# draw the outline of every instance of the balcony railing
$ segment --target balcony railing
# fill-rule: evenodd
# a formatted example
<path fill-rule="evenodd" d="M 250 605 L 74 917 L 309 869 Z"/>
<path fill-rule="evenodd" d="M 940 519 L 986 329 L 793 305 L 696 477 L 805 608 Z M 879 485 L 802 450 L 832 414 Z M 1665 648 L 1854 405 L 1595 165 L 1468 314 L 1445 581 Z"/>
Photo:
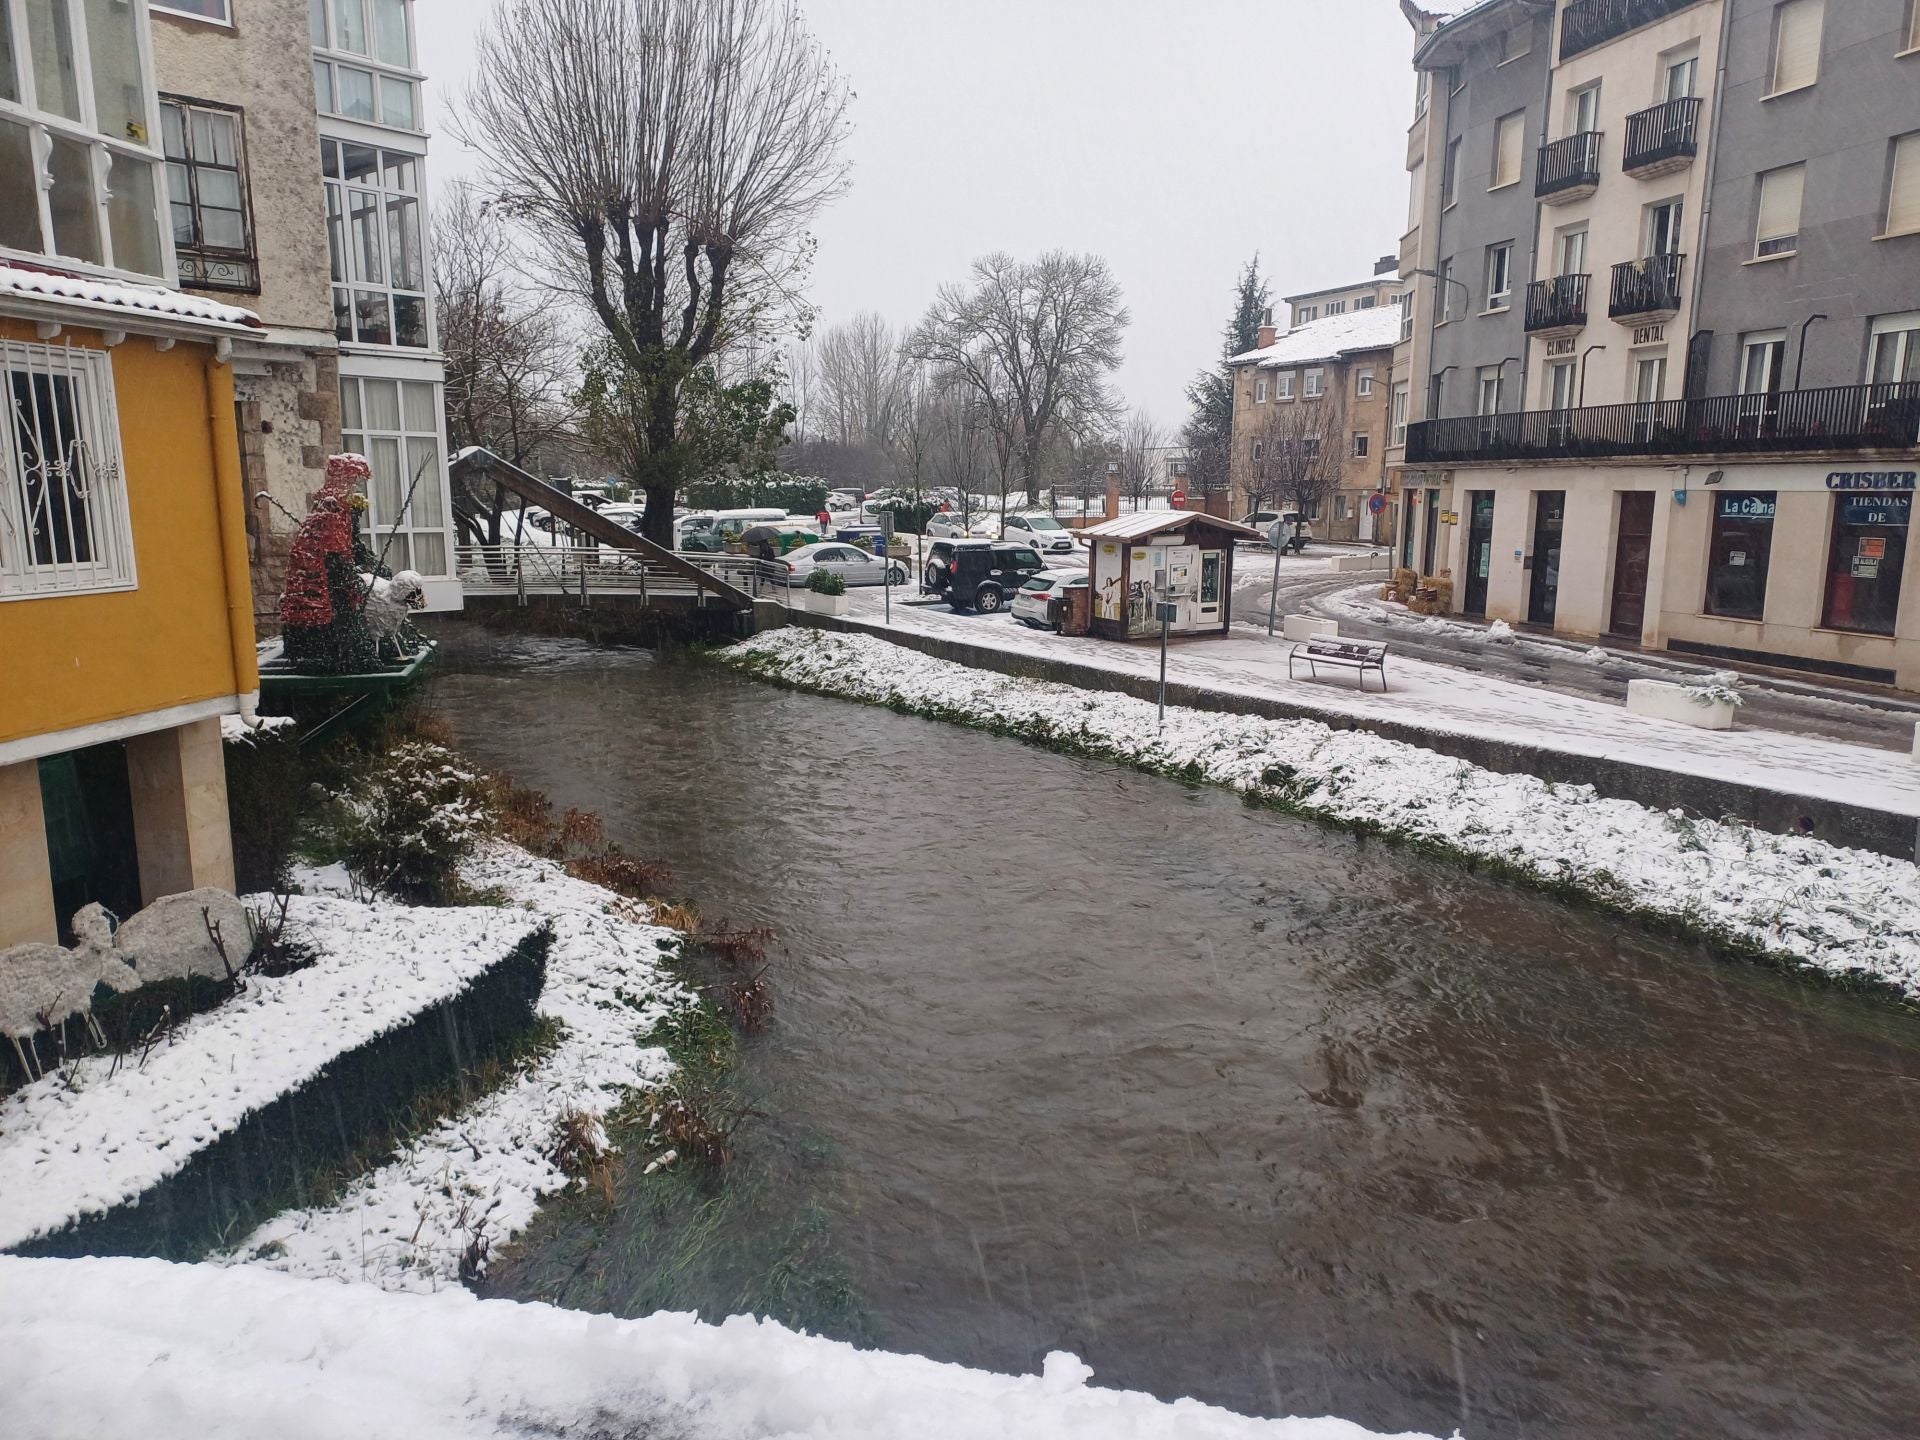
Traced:
<path fill-rule="evenodd" d="M 1596 131 L 1582 132 L 1542 146 L 1538 153 L 1536 185 L 1536 198 L 1566 200 L 1578 197 L 1572 192 L 1591 192 L 1599 184 L 1602 134 Z"/>
<path fill-rule="evenodd" d="M 1670 317 L 1680 309 L 1681 287 L 1685 255 L 1664 254 L 1614 265 L 1609 315 L 1616 320 L 1636 320 L 1656 316 Z"/>
<path fill-rule="evenodd" d="M 1886 451 L 1920 452 L 1920 382 L 1911 382 L 1540 411 L 1498 416 L 1465 416 L 1419 422 L 1409 427 L 1406 456 L 1409 464 L 1453 464 L 1501 461 L 1763 454 L 1780 455 Z"/>
<path fill-rule="evenodd" d="M 1565 11 L 1562 17 L 1560 59 L 1565 60 L 1699 1 L 1695 0 L 1576 0 Z"/>
<path fill-rule="evenodd" d="M 1585 274 L 1572 274 L 1529 283 L 1524 327 L 1528 333 L 1581 328 L 1587 323 L 1589 276 Z"/>
<path fill-rule="evenodd" d="M 1697 133 L 1703 102 L 1697 97 L 1674 100 L 1631 115 L 1627 121 L 1623 168 L 1627 174 L 1639 175 L 1681 168 L 1697 154 Z"/>

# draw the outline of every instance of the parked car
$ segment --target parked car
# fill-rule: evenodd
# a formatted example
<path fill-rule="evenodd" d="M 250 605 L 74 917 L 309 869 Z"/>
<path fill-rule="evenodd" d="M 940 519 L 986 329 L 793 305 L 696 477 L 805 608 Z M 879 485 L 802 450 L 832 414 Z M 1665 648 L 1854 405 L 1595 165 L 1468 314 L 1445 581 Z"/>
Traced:
<path fill-rule="evenodd" d="M 936 541 L 930 548 L 921 587 L 923 593 L 943 596 L 955 610 L 973 608 L 985 613 L 996 613 L 1027 580 L 1047 567 L 1036 551 L 1019 543 L 973 540 Z"/>
<path fill-rule="evenodd" d="M 1268 537 L 1269 543 L 1274 543 L 1273 528 L 1277 525 L 1283 525 L 1288 539 L 1298 535 L 1303 542 L 1314 538 L 1311 524 L 1300 511 L 1292 509 L 1286 510 L 1262 509 L 1251 513 L 1242 519 L 1241 523 L 1258 530 Z"/>
<path fill-rule="evenodd" d="M 804 586 L 815 569 L 839 575 L 849 587 L 863 585 L 880 585 L 888 583 L 904 586 L 909 578 L 906 568 L 901 562 L 884 560 L 850 545 L 834 542 L 816 542 L 793 550 L 775 564 L 784 566 L 786 582 L 792 586 Z"/>
<path fill-rule="evenodd" d="M 608 502 L 600 505 L 598 509 L 600 516 L 636 533 L 641 531 L 645 507 L 624 502 Z"/>
<path fill-rule="evenodd" d="M 1078 547 L 1074 534 L 1051 515 L 1039 514 L 1017 514 L 1006 516 L 1004 538 L 1009 541 L 1029 543 L 1042 554 L 1073 554 Z"/>
<path fill-rule="evenodd" d="M 1041 571 L 1028 580 L 1014 595 L 1010 608 L 1013 618 L 1029 626 L 1059 630 L 1064 620 L 1067 590 L 1087 588 L 1090 576 L 1084 571 L 1051 569 Z"/>
<path fill-rule="evenodd" d="M 970 524 L 963 520 L 958 511 L 938 512 L 928 520 L 924 533 L 929 537 L 945 539 L 990 538 L 997 527 L 990 518 L 978 517 Z"/>

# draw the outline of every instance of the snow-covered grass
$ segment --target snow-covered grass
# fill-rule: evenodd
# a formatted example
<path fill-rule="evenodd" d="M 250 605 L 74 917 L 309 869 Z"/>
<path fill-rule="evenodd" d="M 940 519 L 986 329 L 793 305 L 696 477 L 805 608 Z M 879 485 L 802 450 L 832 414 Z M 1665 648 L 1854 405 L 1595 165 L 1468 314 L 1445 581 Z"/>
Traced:
<path fill-rule="evenodd" d="M 511 917 L 523 928 L 546 921 L 554 932 L 539 1013 L 562 1026 L 561 1041 L 536 1066 L 404 1146 L 401 1152 L 354 1184 L 331 1206 L 284 1212 L 248 1236 L 228 1258 L 305 1275 L 370 1281 L 385 1288 L 432 1290 L 457 1282 L 462 1257 L 477 1235 L 496 1243 L 525 1228 L 543 1198 L 572 1183 L 550 1156 L 559 1120 L 570 1110 L 605 1116 L 634 1090 L 661 1085 L 673 1068 L 664 1050 L 643 1043 L 663 1017 L 694 999 L 665 969 L 666 953 L 681 937 L 650 922 L 647 907 L 568 875 L 560 866 L 501 841 L 487 841 L 461 866 L 461 877 L 474 891 L 499 894 L 510 908 L 491 913 Z M 306 889 L 348 883 L 336 867 L 297 876 Z M 415 916 L 458 912 L 405 911 Z"/>
<path fill-rule="evenodd" d="M 249 976 L 244 991 L 213 1011 L 189 1019 L 144 1054 L 80 1056 L 0 1102 L 0 1250 L 17 1246 L 128 1202 L 179 1171 L 252 1112 L 314 1079 L 329 1063 L 459 993 L 539 926 L 533 917 L 493 908 L 418 910 L 397 906 L 375 909 L 330 898 L 294 897 L 288 908 L 288 934 L 320 955 L 314 965 L 283 977 Z"/>
<path fill-rule="evenodd" d="M 870 636 L 783 628 L 722 652 L 721 662 L 796 687 L 978 727 L 1187 779 L 1222 784 L 1301 815 L 1384 834 L 1659 923 L 1733 952 L 1802 967 L 1851 983 L 1879 983 L 1920 998 L 1920 872 L 1913 864 L 1808 838 L 1773 836 L 1734 822 L 1699 820 L 1527 776 L 1499 774 L 1363 730 L 1334 730 L 1321 723 L 1169 708 L 1164 736 L 1157 732 L 1154 705 L 1110 692 L 1009 677 L 930 657 Z"/>
<path fill-rule="evenodd" d="M 148 1440 L 333 1440 L 346 1436 L 440 1440 L 497 1435 L 683 1437 L 687 1440 L 1366 1440 L 1368 1431 L 1335 1419 L 1254 1420 L 1189 1400 L 1168 1404 L 1146 1395 L 1089 1387 L 1089 1368 L 1062 1351 L 1047 1356 L 1039 1376 L 1004 1376 L 910 1356 L 870 1352 L 744 1317 L 715 1326 L 672 1312 L 631 1320 L 474 1297 L 458 1289 L 436 1295 L 401 1295 L 251 1271 L 126 1259 L 45 1261 L 0 1258 L 0 1413 L 8 1433 L 57 1439 L 136 1435 Z"/>

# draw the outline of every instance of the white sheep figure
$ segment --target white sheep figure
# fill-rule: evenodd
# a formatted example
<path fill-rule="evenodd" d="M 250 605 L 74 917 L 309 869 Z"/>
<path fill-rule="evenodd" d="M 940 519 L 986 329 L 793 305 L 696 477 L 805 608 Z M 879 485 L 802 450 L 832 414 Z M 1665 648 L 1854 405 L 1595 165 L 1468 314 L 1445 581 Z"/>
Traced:
<path fill-rule="evenodd" d="M 210 886 L 158 899 L 120 924 L 112 939 L 114 957 L 131 968 L 140 985 L 197 975 L 217 980 L 227 980 L 229 963 L 236 971 L 246 959 L 252 944 L 248 911 L 233 895 Z M 227 952 L 224 961 L 208 927 L 217 926 Z"/>
<path fill-rule="evenodd" d="M 410 570 L 397 572 L 389 581 L 363 573 L 358 576 L 367 593 L 364 613 L 369 627 L 378 640 L 389 641 L 402 650 L 402 633 L 412 614 L 424 608 L 426 597 L 422 576 Z"/>
<path fill-rule="evenodd" d="M 35 1051 L 26 1043 L 42 1028 L 57 1029 L 76 1015 L 83 1016 L 94 1041 L 104 1047 L 106 1040 L 91 1009 L 95 985 L 104 982 L 116 990 L 134 989 L 139 980 L 113 954 L 112 918 L 102 906 L 89 905 L 75 915 L 73 923 L 79 942 L 72 950 L 46 943 L 28 943 L 0 951 L 0 1029 L 12 1043 L 24 1076 L 31 1081 L 40 1074 Z"/>

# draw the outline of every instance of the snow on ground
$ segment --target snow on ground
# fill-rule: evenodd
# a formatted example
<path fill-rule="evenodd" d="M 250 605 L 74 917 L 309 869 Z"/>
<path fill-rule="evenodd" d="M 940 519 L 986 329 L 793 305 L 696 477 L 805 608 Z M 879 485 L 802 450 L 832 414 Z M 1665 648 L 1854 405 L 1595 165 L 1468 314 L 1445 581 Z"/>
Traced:
<path fill-rule="evenodd" d="M 1168 708 L 1165 735 L 1157 734 L 1155 706 L 1115 693 L 1011 677 L 935 659 L 875 637 L 790 628 L 767 632 L 724 653 L 724 659 L 817 691 L 1008 727 L 1021 734 L 1073 743 L 1091 752 L 1248 790 L 1279 793 L 1310 815 L 1396 830 L 1633 908 L 1689 924 L 1829 973 L 1869 975 L 1920 997 L 1920 873 L 1913 864 L 1802 837 L 1775 837 L 1732 822 L 1697 821 L 1526 775 L 1498 774 L 1363 730 L 1333 730 L 1320 723 Z"/>
<path fill-rule="evenodd" d="M 221 716 L 222 739 L 229 743 L 250 743 L 274 731 L 295 725 L 295 718 L 288 716 L 259 717 L 256 724 L 250 725 L 238 715 Z"/>
<path fill-rule="evenodd" d="M 145 1440 L 335 1440 L 340 1437 L 470 1440 L 477 1436 L 672 1436 L 679 1440 L 1365 1440 L 1368 1432 L 1339 1419 L 1257 1421 L 1188 1400 L 1170 1404 L 1139 1394 L 1089 1387 L 1090 1369 L 1061 1351 L 1047 1357 L 1041 1375 L 1016 1377 L 855 1348 L 744 1317 L 710 1326 L 690 1315 L 663 1313 L 631 1321 L 503 1301 L 479 1301 L 460 1289 L 432 1296 L 385 1294 L 372 1287 L 320 1283 L 260 1272 L 127 1259 L 47 1261 L 0 1258 L 0 1391 L 7 1433 L 62 1440 L 139 1434 Z"/>
<path fill-rule="evenodd" d="M 528 916 L 494 908 L 422 909 L 394 906 L 377 910 L 332 899 L 296 897 L 290 903 L 288 936 L 312 945 L 322 957 L 309 968 L 281 978 L 249 977 L 244 991 L 216 1009 L 188 1020 L 144 1056 L 81 1056 L 0 1101 L 0 1251 L 59 1229 L 72 1220 L 105 1212 L 168 1178 L 252 1111 L 312 1079 L 334 1058 L 402 1025 L 419 1012 L 459 993 L 537 926 Z"/>
<path fill-rule="evenodd" d="M 489 1239 L 500 1242 L 527 1226 L 542 1200 L 570 1182 L 547 1156 L 559 1117 L 572 1108 L 605 1115 L 635 1088 L 658 1086 L 672 1070 L 664 1050 L 641 1043 L 665 1014 L 692 999 L 662 968 L 663 946 L 678 943 L 677 933 L 648 923 L 645 907 L 566 874 L 562 868 L 503 842 L 488 842 L 462 869 L 469 885 L 502 891 L 514 909 L 499 912 L 524 928 L 544 918 L 555 935 L 538 1011 L 563 1025 L 563 1040 L 539 1064 L 412 1142 L 329 1207 L 284 1211 L 245 1239 L 228 1259 L 303 1275 L 369 1281 L 385 1288 L 430 1290 L 456 1283 L 460 1259 L 481 1216 Z M 326 870 L 301 873 L 303 889 L 334 887 L 344 878 Z"/>
<path fill-rule="evenodd" d="M 1389 654 L 1387 694 L 1371 679 L 1364 695 L 1352 670 L 1288 677 L 1289 644 L 1243 628 L 1228 636 L 1177 640 L 1170 651 L 1169 680 L 1231 694 L 1276 699 L 1331 715 L 1372 719 L 1645 765 L 1724 782 L 1753 785 L 1920 817 L 1920 766 L 1901 763 L 1886 750 L 1754 728 L 1711 733 L 1675 722 L 1628 714 L 1623 706 Z M 904 605 L 895 598 L 891 628 L 1137 675 L 1158 675 L 1159 646 L 1065 637 L 1025 627 L 1007 616 L 956 615 L 945 606 Z M 878 626 L 882 620 L 879 594 L 851 591 L 850 619 Z"/>

